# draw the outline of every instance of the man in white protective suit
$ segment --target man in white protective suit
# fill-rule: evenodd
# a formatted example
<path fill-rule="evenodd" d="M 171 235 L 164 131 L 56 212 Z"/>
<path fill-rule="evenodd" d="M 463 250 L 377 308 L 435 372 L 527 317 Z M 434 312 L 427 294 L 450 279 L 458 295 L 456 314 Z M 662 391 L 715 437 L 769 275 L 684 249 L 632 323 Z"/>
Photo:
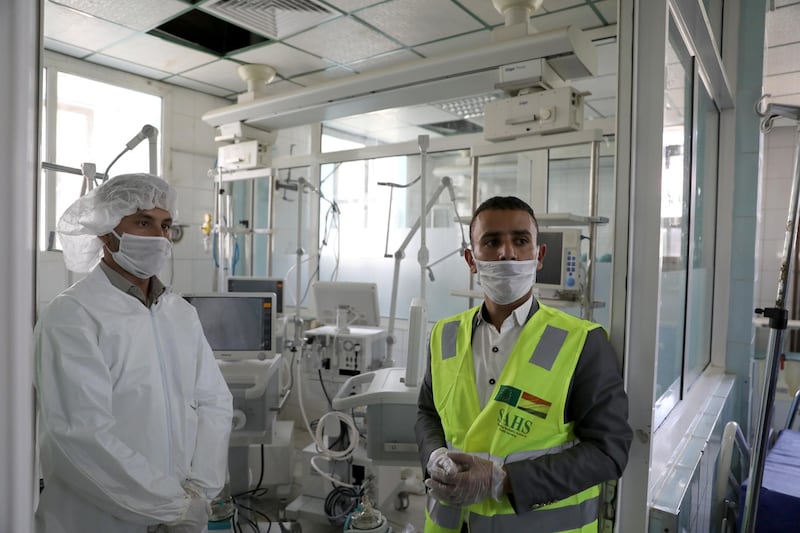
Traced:
<path fill-rule="evenodd" d="M 147 174 L 130 174 L 114 177 L 71 204 L 57 225 L 67 269 L 89 274 L 56 297 L 42 314 L 35 328 L 36 381 L 40 438 L 40 456 L 44 487 L 36 514 L 37 533 L 146 533 L 150 532 L 195 533 L 206 531 L 210 510 L 209 502 L 221 491 L 225 481 L 233 400 L 203 333 L 195 309 L 156 278 L 171 251 L 170 230 L 176 211 L 176 193 L 163 179 Z"/>

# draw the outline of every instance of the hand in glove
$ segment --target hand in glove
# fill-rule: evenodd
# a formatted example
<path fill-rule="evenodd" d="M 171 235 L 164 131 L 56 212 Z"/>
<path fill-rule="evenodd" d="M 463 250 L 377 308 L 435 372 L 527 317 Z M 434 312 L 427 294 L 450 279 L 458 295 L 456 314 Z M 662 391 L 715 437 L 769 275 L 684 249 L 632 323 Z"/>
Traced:
<path fill-rule="evenodd" d="M 465 453 L 449 452 L 448 456 L 457 466 L 459 471 L 446 475 L 440 479 L 427 479 L 425 483 L 431 491 L 432 495 L 438 500 L 446 504 L 456 506 L 468 506 L 483 501 L 490 496 L 499 501 L 503 494 L 503 486 L 506 474 L 501 466 L 490 461 Z"/>
<path fill-rule="evenodd" d="M 203 497 L 196 495 L 191 495 L 188 507 L 181 519 L 169 525 L 167 529 L 168 533 L 201 533 L 207 527 L 211 512 L 209 504 Z"/>
<path fill-rule="evenodd" d="M 440 447 L 433 451 L 429 457 L 426 468 L 430 476 L 436 480 L 443 481 L 448 475 L 452 475 L 458 472 L 458 467 L 452 459 L 448 455 L 448 450 L 444 447 Z"/>

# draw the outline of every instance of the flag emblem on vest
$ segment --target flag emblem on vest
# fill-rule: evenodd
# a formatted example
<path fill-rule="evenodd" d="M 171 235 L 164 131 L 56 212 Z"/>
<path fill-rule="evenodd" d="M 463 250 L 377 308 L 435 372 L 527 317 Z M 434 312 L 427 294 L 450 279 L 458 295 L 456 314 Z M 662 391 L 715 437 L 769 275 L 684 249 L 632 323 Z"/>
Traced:
<path fill-rule="evenodd" d="M 499 389 L 494 399 L 496 401 L 502 402 L 522 410 L 528 413 L 543 419 L 546 418 L 551 406 L 551 403 L 537 396 L 514 387 L 503 385 Z"/>

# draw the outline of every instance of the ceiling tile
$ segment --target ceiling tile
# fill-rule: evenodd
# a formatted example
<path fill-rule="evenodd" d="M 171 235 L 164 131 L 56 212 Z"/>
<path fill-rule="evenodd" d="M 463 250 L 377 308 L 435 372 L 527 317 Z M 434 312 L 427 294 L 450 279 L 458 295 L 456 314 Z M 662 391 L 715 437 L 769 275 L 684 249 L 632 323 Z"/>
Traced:
<path fill-rule="evenodd" d="M 356 10 L 382 2 L 383 0 L 326 0 L 327 3 L 335 6 L 343 11 L 350 12 L 356 11 Z"/>
<path fill-rule="evenodd" d="M 543 11 L 555 11 L 579 5 L 585 5 L 585 0 L 544 0 L 542 7 Z"/>
<path fill-rule="evenodd" d="M 45 37 L 44 40 L 44 49 L 50 50 L 74 57 L 81 58 L 91 54 L 92 51 L 55 40 Z"/>
<path fill-rule="evenodd" d="M 440 39 L 482 28 L 481 24 L 459 7 L 451 2 L 432 2 L 428 0 L 396 0 L 378 5 L 359 12 L 358 17 L 388 35 L 409 46 Z"/>
<path fill-rule="evenodd" d="M 159 70 L 176 74 L 216 60 L 216 56 L 173 43 L 147 34 L 140 34 L 103 51 L 104 54 Z"/>
<path fill-rule="evenodd" d="M 223 97 L 231 96 L 232 92 L 226 89 L 191 79 L 180 76 L 172 76 L 165 80 L 165 82 L 205 93 Z"/>
<path fill-rule="evenodd" d="M 597 111 L 602 117 L 615 116 L 617 111 L 616 106 L 616 98 L 607 98 L 603 99 L 598 99 L 587 101 L 587 104 Z"/>
<path fill-rule="evenodd" d="M 485 46 L 491 43 L 491 33 L 488 29 L 480 31 L 419 46 L 413 48 L 422 54 L 426 57 L 430 57 L 467 50 L 471 50 L 475 48 Z"/>
<path fill-rule="evenodd" d="M 774 97 L 785 95 L 790 95 L 800 93 L 800 72 L 793 72 L 791 73 L 764 77 L 764 94 L 770 94 Z"/>
<path fill-rule="evenodd" d="M 404 127 L 398 127 L 396 126 L 391 129 L 374 131 L 373 134 L 377 139 L 380 135 L 381 140 L 386 143 L 392 143 L 405 142 L 418 139 L 420 135 L 427 135 L 431 138 L 437 138 L 442 136 L 438 133 L 426 129 L 412 126 Z"/>
<path fill-rule="evenodd" d="M 503 25 L 504 21 L 504 18 L 494 7 L 490 1 L 482 0 L 460 0 L 462 5 L 485 23 L 491 26 Z"/>
<path fill-rule="evenodd" d="M 88 61 L 124 71 L 129 72 L 153 79 L 160 80 L 170 76 L 170 73 L 146 67 L 138 64 L 101 54 L 94 54 L 86 58 Z"/>
<path fill-rule="evenodd" d="M 341 18 L 329 23 L 323 24 L 312 29 L 287 39 L 286 43 L 332 61 L 345 64 L 364 59 L 393 50 L 400 48 L 398 44 L 364 25 L 349 18 Z"/>
<path fill-rule="evenodd" d="M 291 77 L 303 73 L 323 69 L 331 64 L 319 58 L 281 43 L 272 43 L 256 48 L 250 49 L 245 52 L 232 55 L 231 58 L 248 63 L 266 64 L 273 67 L 283 77 Z"/>
<path fill-rule="evenodd" d="M 593 4 L 595 8 L 597 8 L 609 24 L 616 23 L 617 19 L 617 2 L 614 0 L 602 0 Z"/>
<path fill-rule="evenodd" d="M 75 0 L 48 0 L 54 3 L 69 7 L 84 13 L 137 30 L 148 30 L 156 26 L 163 21 L 171 18 L 181 12 L 190 8 L 187 4 L 178 0 L 147 0 L 125 1 Z"/>
<path fill-rule="evenodd" d="M 415 125 L 427 124 L 446 121 L 461 118 L 461 117 L 433 105 L 422 105 L 397 109 L 396 118 L 399 122 Z"/>
<path fill-rule="evenodd" d="M 767 12 L 766 19 L 765 39 L 768 46 L 774 46 L 793 43 L 800 41 L 800 33 L 797 21 L 800 20 L 800 3 L 773 10 Z"/>
<path fill-rule="evenodd" d="M 612 75 L 601 76 L 589 79 L 571 80 L 570 85 L 581 91 L 591 92 L 591 96 L 597 99 L 613 97 L 617 94 L 617 76 L 612 74 Z"/>
<path fill-rule="evenodd" d="M 134 34 L 132 30 L 58 5 L 51 2 L 45 2 L 44 31 L 44 36 L 75 46 L 93 50 L 99 50 Z"/>
<path fill-rule="evenodd" d="M 617 43 L 615 42 L 596 46 L 598 59 L 597 75 L 615 74 L 617 72 L 618 50 Z"/>
<path fill-rule="evenodd" d="M 237 70 L 240 65 L 233 61 L 222 59 L 188 71 L 183 72 L 181 76 L 227 89 L 231 92 L 241 93 L 247 91 L 247 84 L 238 75 Z"/>
<path fill-rule="evenodd" d="M 586 129 L 586 121 L 587 121 L 599 118 L 604 118 L 602 114 L 598 111 L 592 107 L 590 103 L 586 102 L 584 106 L 584 126 Z"/>
<path fill-rule="evenodd" d="M 550 13 L 539 15 L 534 15 L 532 21 L 532 25 L 536 30 L 541 32 L 556 29 L 563 28 L 571 25 L 575 25 L 582 29 L 592 28 L 603 25 L 595 13 L 589 6 L 581 5 L 581 6 Z"/>
<path fill-rule="evenodd" d="M 800 42 L 792 44 L 767 48 L 765 58 L 765 75 L 771 75 L 781 74 L 796 71 L 800 71 Z"/>
<path fill-rule="evenodd" d="M 305 75 L 294 78 L 291 81 L 295 82 L 304 86 L 313 85 L 345 77 L 355 75 L 352 71 L 339 67 L 334 67 L 326 70 Z"/>
<path fill-rule="evenodd" d="M 366 72 L 372 70 L 392 66 L 410 61 L 419 60 L 419 56 L 408 50 L 403 49 L 386 54 L 373 58 L 350 64 L 349 67 L 353 68 L 356 72 Z"/>
<path fill-rule="evenodd" d="M 359 131 L 364 132 L 386 130 L 397 128 L 398 124 L 396 116 L 398 110 L 394 109 L 390 109 L 342 118 L 334 122 L 350 131 Z"/>

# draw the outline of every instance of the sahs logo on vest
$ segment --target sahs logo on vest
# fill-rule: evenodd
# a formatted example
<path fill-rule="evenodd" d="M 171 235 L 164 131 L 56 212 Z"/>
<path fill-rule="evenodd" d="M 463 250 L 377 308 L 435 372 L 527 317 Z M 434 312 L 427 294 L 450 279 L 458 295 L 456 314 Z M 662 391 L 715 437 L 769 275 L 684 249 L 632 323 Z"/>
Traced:
<path fill-rule="evenodd" d="M 524 412 L 543 419 L 547 417 L 551 403 L 543 399 L 514 387 L 504 385 L 499 388 L 494 400 L 511 406 Z M 510 435 L 524 437 L 531 431 L 532 421 L 517 411 L 505 408 L 499 408 L 497 423 L 500 430 Z"/>

